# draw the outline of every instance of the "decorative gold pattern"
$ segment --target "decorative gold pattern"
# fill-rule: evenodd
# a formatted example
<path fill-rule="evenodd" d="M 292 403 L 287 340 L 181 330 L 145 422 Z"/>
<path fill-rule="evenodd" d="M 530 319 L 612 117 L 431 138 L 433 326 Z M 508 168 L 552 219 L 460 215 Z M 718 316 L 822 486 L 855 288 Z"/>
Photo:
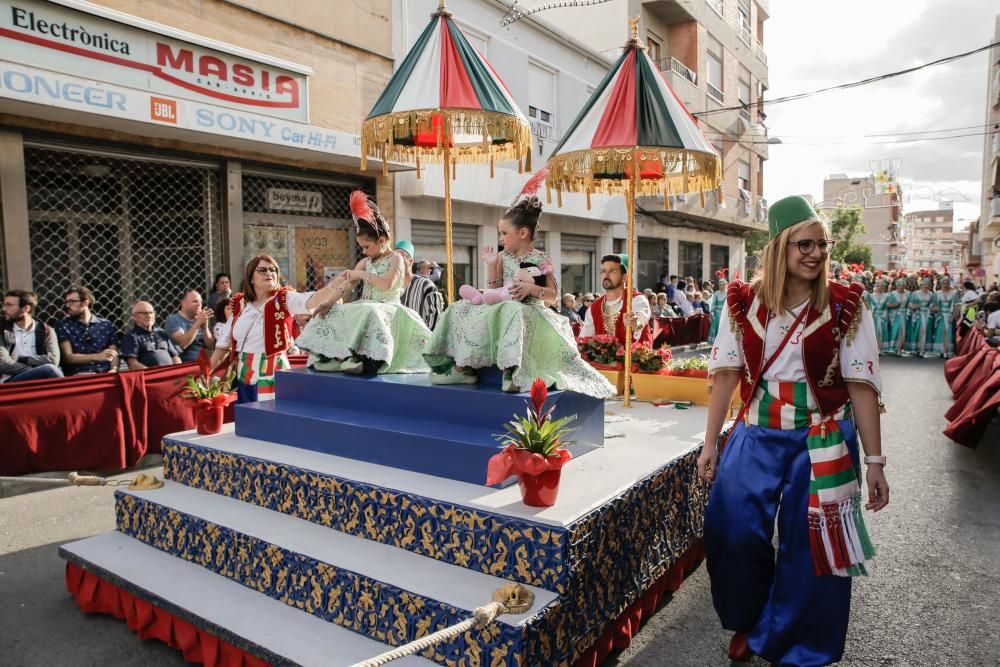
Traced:
<path fill-rule="evenodd" d="M 516 636 L 504 634 L 496 624 L 461 639 L 461 651 L 452 646 L 424 656 L 457 667 L 480 665 L 569 665 L 593 645 L 608 626 L 701 539 L 708 490 L 696 477 L 696 448 L 660 468 L 615 499 L 559 532 L 519 520 L 506 523 L 479 511 L 235 455 L 168 441 L 164 450 L 168 478 L 442 560 L 481 571 L 487 561 L 498 570 L 492 573 L 507 579 L 556 581 L 560 598 L 534 615 Z M 297 607 L 395 646 L 466 617 L 468 610 L 455 609 L 304 557 L 206 522 L 148 509 L 153 503 L 138 505 L 126 495 L 118 504 L 120 530 L 167 551 L 172 547 L 191 555 L 191 560 Z M 542 551 L 554 560 L 549 564 L 538 560 Z"/>
<path fill-rule="evenodd" d="M 546 189 L 556 189 L 560 205 L 562 191 L 591 194 L 624 195 L 634 186 L 634 196 L 655 196 L 663 194 L 718 190 L 722 182 L 721 163 L 717 155 L 687 149 L 659 147 L 615 147 L 609 148 L 579 150 L 552 156 L 549 160 L 550 171 L 546 181 Z M 658 164 L 662 170 L 663 177 L 654 179 L 628 178 L 626 173 L 632 170 L 634 159 L 641 165 Z"/>
<path fill-rule="evenodd" d="M 367 169 L 367 157 L 388 161 L 414 163 L 418 158 L 425 163 L 442 163 L 446 158 L 453 163 L 478 163 L 517 160 L 521 169 L 531 169 L 532 140 L 530 127 L 526 120 L 514 115 L 497 112 L 469 109 L 422 109 L 381 115 L 363 121 L 361 133 L 361 170 Z M 442 118 L 437 146 L 415 146 L 411 139 L 418 134 L 429 134 L 438 130 L 433 124 L 435 116 Z M 454 133 L 458 135 L 474 135 L 483 138 L 479 143 L 463 144 L 448 147 L 441 143 Z"/>

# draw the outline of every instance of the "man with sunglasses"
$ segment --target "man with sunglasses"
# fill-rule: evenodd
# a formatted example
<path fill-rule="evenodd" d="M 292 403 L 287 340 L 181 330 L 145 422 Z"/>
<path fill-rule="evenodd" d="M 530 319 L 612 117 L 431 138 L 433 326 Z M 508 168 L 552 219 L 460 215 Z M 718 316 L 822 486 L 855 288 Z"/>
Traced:
<path fill-rule="evenodd" d="M 169 315 L 164 324 L 164 329 L 171 339 L 182 351 L 180 357 L 182 362 L 192 362 L 197 360 L 198 354 L 203 348 L 210 352 L 215 346 L 215 340 L 209 324 L 213 314 L 212 309 L 203 307 L 202 297 L 197 290 L 190 289 L 185 292 L 181 300 L 178 312 Z"/>
<path fill-rule="evenodd" d="M 60 348 L 65 375 L 70 375 L 116 372 L 119 364 L 118 343 L 118 334 L 113 324 L 109 321 L 93 314 L 91 310 L 94 304 L 94 295 L 87 287 L 73 287 L 64 292 L 64 305 L 67 316 L 59 321 L 55 327 Z"/>

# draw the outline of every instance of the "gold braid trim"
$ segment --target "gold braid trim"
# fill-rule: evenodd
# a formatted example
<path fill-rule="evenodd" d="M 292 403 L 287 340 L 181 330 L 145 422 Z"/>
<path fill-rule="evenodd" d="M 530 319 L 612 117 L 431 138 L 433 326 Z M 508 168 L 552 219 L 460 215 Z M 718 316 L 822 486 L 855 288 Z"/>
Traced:
<path fill-rule="evenodd" d="M 635 195 L 651 197 L 671 192 L 676 193 L 702 192 L 717 190 L 721 187 L 722 177 L 721 163 L 717 155 L 679 148 L 660 147 L 612 147 L 597 149 L 586 149 L 552 156 L 549 160 L 550 171 L 547 178 L 547 187 L 555 188 L 560 197 L 563 191 L 585 193 L 589 196 L 594 193 L 609 195 L 624 195 L 633 183 Z M 659 165 L 664 177 L 641 179 L 641 169 L 651 163 Z M 634 159 L 640 163 L 640 177 L 636 177 L 632 165 Z"/>
<path fill-rule="evenodd" d="M 825 373 L 824 379 L 817 383 L 819 387 L 828 387 L 833 386 L 834 382 L 833 381 L 839 362 L 839 345 L 834 348 L 832 360 Z"/>
<path fill-rule="evenodd" d="M 482 140 L 478 143 L 454 145 L 448 149 L 452 163 L 480 163 L 516 160 L 523 169 L 531 170 L 532 136 L 529 124 L 521 117 L 497 112 L 467 109 L 425 109 L 386 114 L 363 120 L 361 131 L 361 170 L 367 169 L 367 157 L 388 161 L 415 163 L 418 159 L 424 163 L 443 163 L 446 139 L 455 134 L 478 135 Z M 436 133 L 441 128 L 437 146 L 417 146 L 412 143 L 415 135 Z M 442 118 L 438 127 L 434 127 L 433 120 L 436 116 Z"/>

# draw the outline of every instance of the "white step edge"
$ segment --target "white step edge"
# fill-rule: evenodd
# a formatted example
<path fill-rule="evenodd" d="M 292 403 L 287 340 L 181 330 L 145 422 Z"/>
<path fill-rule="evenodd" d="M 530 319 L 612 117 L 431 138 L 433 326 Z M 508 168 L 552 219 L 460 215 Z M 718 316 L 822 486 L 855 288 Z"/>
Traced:
<path fill-rule="evenodd" d="M 184 486 L 167 480 L 163 488 L 146 491 L 123 491 L 139 498 L 206 520 L 331 565 L 470 612 L 490 602 L 494 591 L 510 581 L 437 560 L 399 548 L 347 534 L 295 517 L 205 491 Z M 501 616 L 499 621 L 510 626 L 520 626 L 557 598 L 557 594 L 535 586 L 526 586 L 535 594 L 535 602 L 531 610 L 522 614 Z"/>
<path fill-rule="evenodd" d="M 387 651 L 393 647 L 318 618 L 254 591 L 194 564 L 171 556 L 118 532 L 111 532 L 61 546 L 63 556 L 135 595 L 241 648 L 257 647 L 292 664 L 308 667 L 335 667 L 351 665 Z M 409 657 L 391 664 L 415 667 L 436 664 L 420 657 Z"/>
<path fill-rule="evenodd" d="M 563 467 L 557 503 L 552 507 L 540 508 L 523 505 L 517 484 L 498 489 L 235 435 L 233 424 L 225 424 L 221 433 L 207 436 L 188 431 L 171 434 L 166 438 L 191 445 L 254 458 L 424 497 L 461 506 L 557 527 L 566 527 L 614 499 L 657 470 L 702 444 L 708 409 L 697 405 L 687 410 L 676 410 L 637 402 L 627 409 L 619 402 L 607 401 L 605 408 L 605 444 Z"/>

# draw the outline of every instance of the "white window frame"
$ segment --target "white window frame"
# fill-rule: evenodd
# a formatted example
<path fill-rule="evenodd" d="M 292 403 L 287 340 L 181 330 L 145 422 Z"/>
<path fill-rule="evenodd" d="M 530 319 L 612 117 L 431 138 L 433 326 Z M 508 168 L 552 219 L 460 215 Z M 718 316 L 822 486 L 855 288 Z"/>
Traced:
<path fill-rule="evenodd" d="M 542 109 L 532 104 L 533 101 L 537 103 L 537 101 L 531 99 L 531 68 L 535 67 L 549 74 L 552 80 L 552 105 L 554 108 L 557 104 L 558 88 L 558 71 L 542 63 L 532 59 L 529 62 L 529 69 L 528 76 L 529 80 L 528 111 L 528 115 L 529 119 L 552 128 L 556 129 L 556 109 Z M 543 116 L 548 115 L 547 119 Z"/>
<path fill-rule="evenodd" d="M 738 187 L 748 192 L 752 192 L 752 171 L 751 164 L 746 158 L 740 158 L 737 165 L 737 177 Z M 740 172 L 745 165 L 746 169 L 746 178 L 744 179 Z"/>
<path fill-rule="evenodd" d="M 723 105 L 724 103 L 724 62 L 722 57 L 709 50 L 707 53 L 706 85 L 709 97 Z M 718 88 L 712 81 L 712 61 L 717 62 L 719 67 Z"/>

